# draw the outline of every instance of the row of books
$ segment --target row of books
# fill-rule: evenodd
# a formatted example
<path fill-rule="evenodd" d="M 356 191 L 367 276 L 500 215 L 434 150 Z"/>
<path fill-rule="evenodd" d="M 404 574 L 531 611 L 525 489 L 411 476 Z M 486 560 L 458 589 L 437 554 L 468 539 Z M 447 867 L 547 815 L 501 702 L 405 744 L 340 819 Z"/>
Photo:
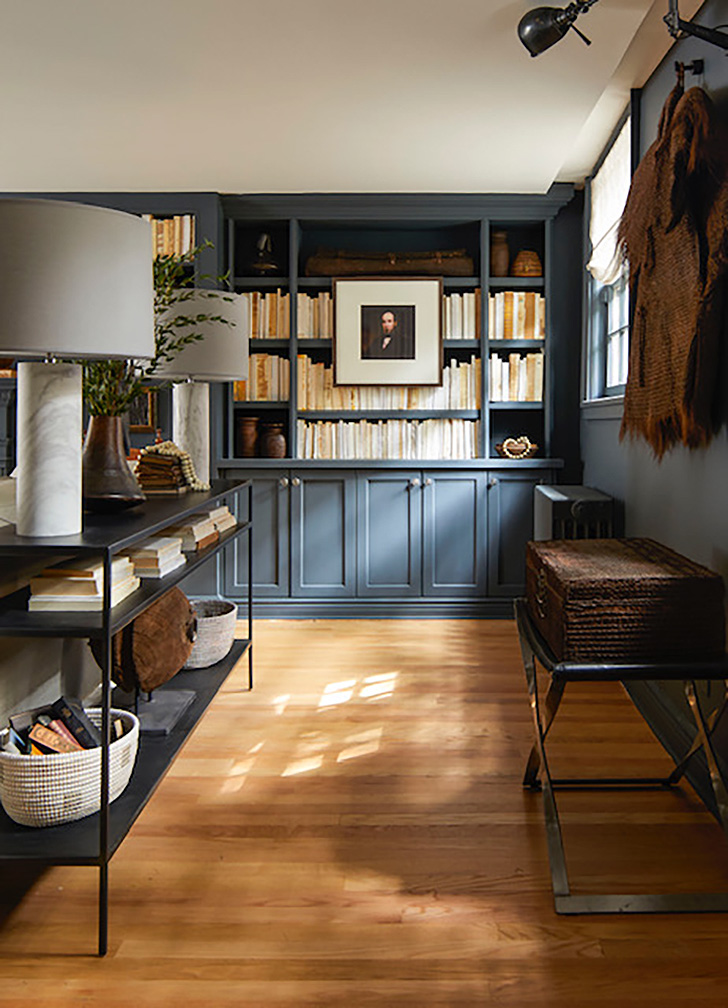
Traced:
<path fill-rule="evenodd" d="M 447 340 L 452 339 L 468 339 L 477 340 L 480 334 L 481 292 L 479 288 L 472 292 L 446 294 L 443 299 L 443 338 Z"/>
<path fill-rule="evenodd" d="M 80 702 L 61 696 L 55 702 L 10 716 L 8 728 L 3 729 L 0 744 L 5 752 L 21 755 L 46 755 L 56 753 L 66 753 L 99 747 L 102 741 L 100 731 L 91 720 Z M 111 724 L 113 740 L 125 734 L 122 720 L 114 717 Z"/>
<path fill-rule="evenodd" d="M 183 255 L 191 251 L 195 246 L 195 215 L 177 215 L 165 218 L 157 218 L 148 214 L 142 216 L 152 224 L 152 253 L 154 257 L 165 255 Z"/>
<path fill-rule="evenodd" d="M 488 339 L 545 339 L 545 299 L 542 294 L 532 291 L 500 291 L 488 297 Z M 277 338 L 288 339 L 290 335 L 290 294 L 279 289 L 264 293 L 255 290 L 249 294 L 251 309 L 251 338 Z M 443 339 L 478 339 L 481 326 L 481 290 L 447 293 L 443 298 Z M 334 302 L 331 292 L 321 292 L 314 296 L 303 293 L 297 294 L 297 332 L 299 338 L 332 339 L 334 332 Z"/>
<path fill-rule="evenodd" d="M 334 321 L 333 298 L 331 292 L 321 292 L 314 296 L 302 293 L 297 294 L 297 330 L 299 338 L 310 339 L 314 338 L 329 339 L 333 338 L 334 330 Z"/>
<path fill-rule="evenodd" d="M 250 303 L 250 336 L 253 340 L 257 338 L 268 339 L 290 339 L 290 293 L 277 290 L 264 293 L 257 291 L 250 292 L 247 296 Z"/>
<path fill-rule="evenodd" d="M 259 353 L 252 353 L 249 358 L 248 380 L 234 382 L 233 394 L 235 401 L 279 401 L 288 399 L 290 392 L 290 360 L 284 357 Z"/>
<path fill-rule="evenodd" d="M 540 352 L 524 354 L 510 353 L 506 358 L 495 353 L 490 355 L 489 370 L 489 393 L 491 402 L 514 401 L 539 402 L 543 399 L 543 375 L 544 355 Z"/>
<path fill-rule="evenodd" d="M 478 409 L 481 397 L 481 360 L 473 355 L 469 361 L 451 361 L 442 371 L 442 386 L 336 386 L 333 380 L 333 366 L 320 362 L 315 362 L 305 355 L 298 355 L 297 392 L 299 409 L 330 409 L 335 410 L 360 409 Z"/>
<path fill-rule="evenodd" d="M 208 511 L 192 516 L 114 557 L 111 562 L 111 579 L 110 602 L 112 608 L 128 597 L 140 586 L 142 578 L 163 578 L 186 563 L 185 553 L 196 551 L 216 543 L 221 533 L 236 526 L 236 519 L 224 504 Z M 78 558 L 44 569 L 30 580 L 29 612 L 99 612 L 103 606 L 104 568 L 103 561 Z"/>
<path fill-rule="evenodd" d="M 545 298 L 541 294 L 531 291 L 500 291 L 489 297 L 488 328 L 488 340 L 512 339 L 545 339 Z"/>
<path fill-rule="evenodd" d="M 418 420 L 360 421 L 356 422 L 340 421 L 298 422 L 299 457 L 310 459 L 465 459 L 478 457 L 478 422 L 454 419 Z"/>

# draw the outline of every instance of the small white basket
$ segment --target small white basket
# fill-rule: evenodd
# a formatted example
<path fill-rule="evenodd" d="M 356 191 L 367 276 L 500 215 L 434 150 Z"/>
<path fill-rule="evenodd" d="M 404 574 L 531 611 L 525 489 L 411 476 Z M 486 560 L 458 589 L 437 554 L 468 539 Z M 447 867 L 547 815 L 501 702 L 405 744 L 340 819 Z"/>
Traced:
<path fill-rule="evenodd" d="M 24 826 L 43 827 L 74 821 L 99 811 L 102 746 L 65 753 L 30 755 L 13 754 L 0 751 L 0 800 L 5 811 L 12 820 Z M 113 801 L 122 793 L 129 781 L 135 761 L 139 735 L 139 720 L 132 712 L 111 708 L 112 721 L 121 719 L 125 734 L 109 745 L 110 790 L 109 801 Z M 93 723 L 100 728 L 102 717 L 102 708 L 90 708 L 86 712 Z"/>
<path fill-rule="evenodd" d="M 227 655 L 233 643 L 237 616 L 237 606 L 232 602 L 220 599 L 210 599 L 206 600 L 196 600 L 191 603 L 197 617 L 197 634 L 192 651 L 184 667 L 185 669 L 204 668 L 215 664 Z"/>

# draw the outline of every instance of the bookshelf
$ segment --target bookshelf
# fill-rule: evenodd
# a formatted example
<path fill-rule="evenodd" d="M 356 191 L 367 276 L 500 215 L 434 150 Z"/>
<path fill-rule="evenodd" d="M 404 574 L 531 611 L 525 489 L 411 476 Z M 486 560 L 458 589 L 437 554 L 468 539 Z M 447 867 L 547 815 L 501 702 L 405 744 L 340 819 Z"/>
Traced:
<path fill-rule="evenodd" d="M 359 194 L 355 195 L 279 194 L 222 197 L 228 268 L 236 289 L 256 299 L 256 323 L 250 349 L 263 370 L 287 368 L 288 397 L 281 396 L 264 377 L 262 396 L 230 387 L 223 408 L 222 436 L 216 447 L 220 474 L 240 474 L 253 479 L 257 526 L 254 583 L 259 612 L 265 616 L 510 615 L 510 597 L 522 589 L 524 543 L 531 535 L 533 485 L 553 481 L 562 467 L 578 465 L 578 454 L 565 417 L 570 399 L 578 405 L 578 377 L 573 374 L 568 346 L 578 332 L 580 307 L 563 285 L 574 261 L 573 226 L 559 216 L 574 196 L 571 186 L 556 186 L 545 196 Z M 333 268 L 326 272 L 327 249 L 364 258 L 384 251 L 398 257 L 441 251 L 457 253 L 458 269 L 442 276 L 442 387 L 334 385 Z M 535 252 L 543 266 L 541 277 L 491 276 L 490 239 L 493 230 L 506 230 L 513 259 L 522 248 Z M 288 442 L 284 459 L 243 454 L 240 425 L 254 417 L 283 424 Z M 223 566 L 223 592 L 231 598 L 246 590 L 245 546 Z M 521 461 L 499 457 L 495 445 L 523 434 L 539 444 L 538 456 Z M 514 400 L 491 388 L 491 358 L 514 370 Z M 258 277 L 253 269 L 262 234 L 269 234 L 275 270 Z M 540 376 L 534 377 L 534 358 L 539 357 Z M 497 299 L 501 329 L 494 327 Z"/>
<path fill-rule="evenodd" d="M 552 220 L 572 195 L 570 186 L 557 187 L 546 197 L 426 197 L 419 201 L 402 197 L 233 197 L 223 197 L 228 269 L 237 291 L 249 294 L 253 308 L 252 355 L 260 371 L 286 369 L 287 395 L 281 394 L 282 380 L 263 379 L 247 390 L 232 389 L 225 404 L 225 430 L 218 447 L 221 464 L 240 458 L 239 423 L 246 417 L 273 414 L 286 430 L 288 459 L 329 458 L 309 451 L 312 437 L 330 444 L 323 453 L 355 440 L 364 452 L 372 437 L 362 424 L 388 424 L 395 419 L 409 425 L 406 439 L 430 446 L 420 460 L 451 457 L 453 441 L 469 446 L 459 459 L 498 459 L 496 445 L 509 436 L 525 434 L 539 445 L 538 458 L 549 459 L 552 451 L 550 345 L 557 337 L 551 323 Z M 333 382 L 334 331 L 333 274 L 319 275 L 328 260 L 326 249 L 364 258 L 381 251 L 400 258 L 441 251 L 457 255 L 467 271 L 443 277 L 442 316 L 443 387 L 435 394 L 425 387 L 337 387 Z M 506 231 L 511 249 L 511 265 L 521 249 L 536 253 L 543 267 L 541 276 L 491 276 L 490 271 L 490 236 L 493 231 Z M 257 247 L 262 235 L 270 236 L 271 258 L 268 275 L 255 275 Z M 447 428 L 465 423 L 465 437 Z M 335 424 L 342 437 L 331 440 L 330 426 Z M 424 422 L 429 426 L 429 437 L 417 437 Z M 333 454 L 332 461 L 353 457 Z M 329 425 L 318 439 L 320 424 Z"/>

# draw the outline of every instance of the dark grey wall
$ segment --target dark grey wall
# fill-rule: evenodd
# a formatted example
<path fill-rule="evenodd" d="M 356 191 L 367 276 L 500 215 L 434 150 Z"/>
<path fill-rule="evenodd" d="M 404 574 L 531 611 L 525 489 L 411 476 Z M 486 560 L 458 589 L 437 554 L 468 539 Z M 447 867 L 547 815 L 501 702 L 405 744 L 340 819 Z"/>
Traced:
<path fill-rule="evenodd" d="M 728 436 L 724 428 L 708 448 L 691 451 L 677 447 L 657 463 L 645 442 L 637 440 L 620 441 L 621 400 L 581 407 L 581 444 L 585 483 L 613 495 L 623 502 L 626 535 L 652 537 L 720 572 L 728 584 Z M 702 83 L 724 115 L 728 102 L 728 60 L 721 49 L 696 39 L 687 38 L 676 44 L 643 88 L 641 99 L 640 156 L 655 139 L 661 108 L 675 81 L 674 63 L 704 59 L 704 77 L 686 76 L 686 88 Z M 630 689 L 634 700 L 663 744 L 676 757 L 685 751 L 694 729 L 680 686 L 675 684 L 666 689 L 656 684 Z M 695 20 L 711 28 L 728 24 L 728 0 L 711 0 L 702 7 Z M 709 807 L 713 803 L 705 764 L 699 758 L 689 776 Z M 718 739 L 723 762 L 728 763 L 728 736 Z"/>
<path fill-rule="evenodd" d="M 619 441 L 620 408 L 585 407 L 581 416 L 582 456 L 584 464 L 584 482 L 619 497 L 625 504 L 625 527 L 628 535 L 649 535 L 718 570 L 728 579 L 728 441 L 724 431 L 707 449 L 690 451 L 680 448 L 669 453 L 658 464 L 643 441 Z M 643 88 L 641 99 L 641 154 L 651 144 L 656 135 L 660 112 L 675 79 L 674 61 L 690 62 L 697 57 L 705 61 L 704 77 L 686 76 L 686 88 L 701 82 L 720 107 L 724 107 L 728 86 L 728 60 L 720 49 L 702 41 L 688 38 L 677 43 Z M 728 0 L 709 0 L 695 20 L 710 27 L 728 23 Z"/>

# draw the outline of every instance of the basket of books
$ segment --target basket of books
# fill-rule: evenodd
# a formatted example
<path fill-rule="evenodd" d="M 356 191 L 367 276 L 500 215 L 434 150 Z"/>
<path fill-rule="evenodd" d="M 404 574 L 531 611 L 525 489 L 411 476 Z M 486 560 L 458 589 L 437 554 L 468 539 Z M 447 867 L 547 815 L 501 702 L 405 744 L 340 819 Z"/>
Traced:
<path fill-rule="evenodd" d="M 75 748 L 71 751 L 40 752 L 28 754 L 0 751 L 0 801 L 9 818 L 22 825 L 36 827 L 54 826 L 83 818 L 99 811 L 102 747 L 96 744 L 89 748 Z M 124 790 L 128 783 L 135 763 L 139 734 L 139 720 L 132 712 L 112 708 L 111 713 L 112 734 L 119 734 L 109 745 L 110 788 L 109 801 L 114 801 Z M 89 708 L 85 713 L 97 731 L 101 726 L 102 708 Z M 38 732 L 39 738 L 47 737 Z"/>
<path fill-rule="evenodd" d="M 190 655 L 183 668 L 187 669 L 208 667 L 215 664 L 227 655 L 233 643 L 237 616 L 237 606 L 231 602 L 219 599 L 191 601 L 197 617 L 197 635 Z"/>

